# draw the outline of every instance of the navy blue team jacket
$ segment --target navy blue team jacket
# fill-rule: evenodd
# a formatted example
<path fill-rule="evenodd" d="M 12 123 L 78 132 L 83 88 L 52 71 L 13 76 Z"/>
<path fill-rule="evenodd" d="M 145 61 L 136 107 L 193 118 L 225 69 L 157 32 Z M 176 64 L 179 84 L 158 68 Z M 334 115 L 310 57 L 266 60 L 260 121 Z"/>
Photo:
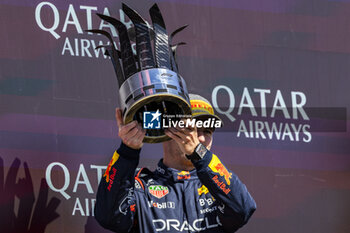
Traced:
<path fill-rule="evenodd" d="M 159 232 L 234 232 L 248 222 L 256 207 L 255 202 L 244 185 L 233 172 L 227 169 L 221 162 L 217 156 L 208 151 L 202 160 L 194 163 L 195 169 L 191 171 L 180 171 L 167 167 L 160 161 L 156 170 L 152 172 L 146 168 L 136 171 L 139 161 L 140 150 L 134 150 L 122 144 L 119 149 L 115 152 L 101 181 L 98 189 L 95 208 L 95 218 L 103 227 L 116 232 L 142 232 L 146 233 Z"/>

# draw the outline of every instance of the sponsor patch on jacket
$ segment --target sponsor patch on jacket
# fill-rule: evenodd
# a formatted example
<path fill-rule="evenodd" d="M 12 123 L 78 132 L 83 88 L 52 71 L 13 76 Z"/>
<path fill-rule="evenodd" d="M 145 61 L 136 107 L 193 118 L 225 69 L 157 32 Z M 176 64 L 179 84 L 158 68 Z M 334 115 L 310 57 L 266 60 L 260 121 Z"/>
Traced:
<path fill-rule="evenodd" d="M 231 191 L 230 188 L 227 188 L 225 183 L 220 181 L 221 180 L 219 180 L 217 175 L 215 175 L 212 179 L 217 185 L 226 195 Z"/>
<path fill-rule="evenodd" d="M 160 209 L 166 209 L 168 208 L 175 209 L 175 202 L 167 201 L 169 202 L 155 202 L 152 200 L 150 201 L 148 201 L 148 207 L 150 208 L 152 207 Z"/>
<path fill-rule="evenodd" d="M 109 175 L 109 183 L 107 189 L 110 191 L 114 182 L 115 177 L 117 170 L 114 166 L 112 169 L 112 174 Z"/>
<path fill-rule="evenodd" d="M 230 178 L 232 178 L 232 173 L 230 173 L 215 154 L 214 155 L 213 153 L 212 158 L 208 166 L 213 172 L 218 173 L 219 173 L 219 175 L 224 177 L 227 184 L 230 185 Z"/>
<path fill-rule="evenodd" d="M 119 153 L 118 155 L 117 151 L 115 151 L 111 160 L 109 163 L 104 175 L 102 176 L 105 177 L 106 177 L 106 182 L 108 183 L 110 180 L 110 174 L 111 168 L 119 158 Z"/>
<path fill-rule="evenodd" d="M 209 191 L 206 186 L 202 185 L 199 189 L 198 187 L 198 193 L 199 195 L 203 194 L 207 194 Z"/>
<path fill-rule="evenodd" d="M 183 180 L 190 179 L 191 175 L 190 175 L 189 171 L 182 171 L 176 174 L 178 175 L 177 178 L 179 180 Z"/>
<path fill-rule="evenodd" d="M 169 191 L 168 187 L 160 185 L 152 185 L 148 187 L 149 191 L 150 194 L 158 198 L 159 199 L 165 196 L 169 193 Z"/>

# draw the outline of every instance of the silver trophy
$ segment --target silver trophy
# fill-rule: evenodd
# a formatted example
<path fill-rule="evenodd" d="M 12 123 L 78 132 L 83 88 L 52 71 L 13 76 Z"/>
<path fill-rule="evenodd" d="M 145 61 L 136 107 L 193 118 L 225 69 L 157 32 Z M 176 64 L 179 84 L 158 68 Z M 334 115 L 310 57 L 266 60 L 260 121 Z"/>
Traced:
<path fill-rule="evenodd" d="M 152 22 L 152 27 L 135 11 L 123 3 L 122 8 L 125 14 L 129 17 L 133 24 L 132 28 L 128 30 L 126 26 L 118 20 L 109 16 L 97 14 L 101 19 L 113 25 L 118 32 L 120 44 L 120 51 L 116 49 L 112 37 L 108 32 L 101 30 L 88 30 L 88 31 L 105 35 L 109 40 L 110 44 L 99 46 L 96 49 L 103 47 L 106 49 L 106 53 L 111 59 L 115 70 L 119 85 L 120 106 L 122 107 L 124 124 L 126 124 L 134 120 L 143 123 L 144 112 L 158 112 L 168 115 L 191 115 L 191 107 L 185 81 L 178 73 L 178 69 L 175 57 L 176 48 L 180 45 L 186 44 L 182 42 L 175 45 L 171 45 L 171 41 L 173 36 L 186 27 L 186 26 L 181 27 L 168 36 L 163 18 L 156 3 L 149 10 Z M 170 139 L 164 133 L 164 129 L 147 129 L 144 142 L 149 143 L 156 143 L 165 141 Z M 131 45 L 132 40 L 136 43 L 136 54 L 133 53 Z M 153 40 L 153 51 L 151 44 Z"/>

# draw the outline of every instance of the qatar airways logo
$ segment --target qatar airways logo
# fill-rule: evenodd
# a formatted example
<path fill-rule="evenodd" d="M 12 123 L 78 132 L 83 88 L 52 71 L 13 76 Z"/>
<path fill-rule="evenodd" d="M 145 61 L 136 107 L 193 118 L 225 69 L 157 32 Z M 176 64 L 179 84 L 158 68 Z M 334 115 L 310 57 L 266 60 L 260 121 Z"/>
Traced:
<path fill-rule="evenodd" d="M 217 85 L 212 92 L 212 103 L 215 111 L 223 115 L 224 127 L 227 131 L 233 131 L 238 138 L 244 138 L 266 140 L 274 140 L 309 143 L 312 139 L 310 119 L 306 111 L 306 107 L 307 99 L 305 93 L 298 91 L 293 91 L 285 93 L 280 90 L 244 87 L 243 90 L 234 90 L 227 86 L 223 85 Z"/>
<path fill-rule="evenodd" d="M 73 196 L 74 202 L 74 206 L 72 206 L 72 216 L 94 216 L 94 209 L 96 200 L 95 198 L 96 196 L 95 189 L 102 178 L 105 170 L 107 169 L 107 166 L 95 165 L 85 165 L 81 163 L 78 168 L 76 167 L 69 169 L 65 164 L 58 162 L 52 162 L 47 166 L 45 174 L 46 181 L 51 191 L 61 194 L 68 202 Z M 117 171 L 109 177 L 109 181 L 113 180 L 115 175 Z M 93 178 L 90 176 L 88 176 L 89 173 L 94 174 Z M 74 170 L 78 170 L 79 171 L 75 174 Z M 85 198 L 81 196 L 89 196 Z M 72 203 L 71 201 L 68 203 Z"/>
<path fill-rule="evenodd" d="M 96 50 L 95 48 L 100 45 L 109 44 L 109 41 L 103 40 L 97 41 L 93 39 L 80 38 L 83 34 L 85 38 L 93 34 L 89 32 L 87 33 L 83 30 L 90 30 L 94 27 L 102 30 L 104 29 L 109 31 L 114 38 L 119 37 L 114 27 L 110 24 L 96 17 L 94 17 L 96 13 L 101 13 L 109 16 L 117 14 L 119 15 L 118 19 L 125 24 L 128 29 L 132 26 L 132 22 L 126 19 L 124 12 L 121 9 L 113 13 L 108 7 L 99 8 L 96 6 L 69 4 L 65 7 L 61 3 L 59 8 L 53 3 L 44 1 L 37 4 L 35 9 L 34 16 L 38 27 L 43 31 L 47 33 L 57 40 L 64 40 L 60 55 L 66 56 L 70 56 L 96 58 L 109 58 L 105 54 L 104 48 Z M 73 34 L 77 38 L 73 38 L 65 35 Z M 135 53 L 135 45 L 133 42 L 132 48 Z M 114 45 L 118 48 L 120 43 Z"/>

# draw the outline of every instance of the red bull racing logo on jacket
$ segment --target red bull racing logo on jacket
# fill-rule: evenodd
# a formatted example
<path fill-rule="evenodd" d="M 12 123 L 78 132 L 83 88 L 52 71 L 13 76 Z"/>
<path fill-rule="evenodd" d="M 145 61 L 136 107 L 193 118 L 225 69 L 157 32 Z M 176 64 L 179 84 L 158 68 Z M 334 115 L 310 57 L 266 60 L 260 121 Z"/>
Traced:
<path fill-rule="evenodd" d="M 198 192 L 199 196 L 203 194 L 207 194 L 209 191 L 206 186 L 202 185 L 198 190 Z"/>
<path fill-rule="evenodd" d="M 102 176 L 105 177 L 106 177 L 106 182 L 108 183 L 110 179 L 110 174 L 111 168 L 119 158 L 119 153 L 118 155 L 117 151 L 115 151 L 111 160 L 109 163 L 104 175 Z"/>
<path fill-rule="evenodd" d="M 221 162 L 216 155 L 213 154 L 212 157 L 211 161 L 208 166 L 213 172 L 218 173 L 225 178 L 227 185 L 230 185 L 230 180 L 232 177 L 232 173 L 229 172 L 226 168 Z"/>
<path fill-rule="evenodd" d="M 158 198 L 159 199 L 165 196 L 169 193 L 169 191 L 168 187 L 160 185 L 152 185 L 148 187 L 149 193 L 154 196 Z"/>
<path fill-rule="evenodd" d="M 176 174 L 178 174 L 177 179 L 180 180 L 190 179 L 191 176 L 189 172 L 187 171 L 182 171 L 178 173 Z"/>

